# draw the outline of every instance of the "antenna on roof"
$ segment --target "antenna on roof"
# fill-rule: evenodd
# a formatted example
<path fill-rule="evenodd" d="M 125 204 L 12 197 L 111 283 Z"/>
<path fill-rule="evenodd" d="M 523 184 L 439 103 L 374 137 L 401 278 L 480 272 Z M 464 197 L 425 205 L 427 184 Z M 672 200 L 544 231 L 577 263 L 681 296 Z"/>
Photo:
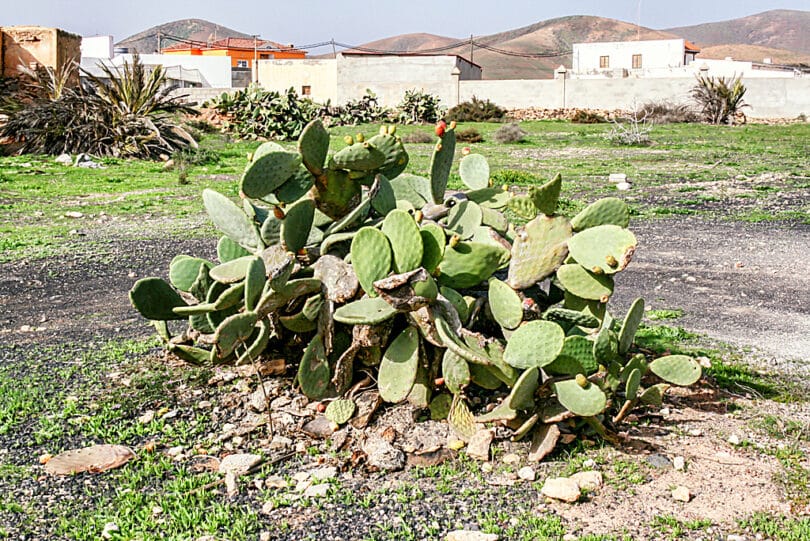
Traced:
<path fill-rule="evenodd" d="M 642 4 L 642 0 L 638 0 L 637 15 L 637 41 L 640 41 L 640 24 L 641 18 Z"/>

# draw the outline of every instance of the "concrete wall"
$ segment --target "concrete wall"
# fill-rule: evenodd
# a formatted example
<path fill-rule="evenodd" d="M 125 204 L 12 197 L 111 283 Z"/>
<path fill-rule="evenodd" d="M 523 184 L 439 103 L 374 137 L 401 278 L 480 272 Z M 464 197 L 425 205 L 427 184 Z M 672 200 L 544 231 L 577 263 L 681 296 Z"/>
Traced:
<path fill-rule="evenodd" d="M 81 57 L 86 58 L 96 58 L 111 59 L 113 56 L 113 36 L 92 36 L 90 37 L 82 37 L 81 44 Z"/>
<path fill-rule="evenodd" d="M 18 74 L 17 66 L 22 65 L 29 67 L 38 65 L 56 69 L 72 61 L 79 61 L 81 37 L 58 29 L 33 26 L 0 27 L 0 38 L 3 42 L 0 66 L 3 76 L 14 77 Z"/>
<path fill-rule="evenodd" d="M 581 43 L 573 45 L 572 71 L 576 73 L 596 73 L 620 69 L 632 70 L 632 55 L 642 54 L 642 69 L 657 68 L 679 67 L 684 65 L 684 57 L 685 45 L 683 39 L 672 40 L 649 40 L 625 42 L 611 42 Z M 609 56 L 609 68 L 600 68 L 600 56 Z"/>
<path fill-rule="evenodd" d="M 168 70 L 172 68 L 177 68 L 173 72 L 178 68 L 191 71 L 195 70 L 199 72 L 202 77 L 203 86 L 207 87 L 220 88 L 232 86 L 230 61 L 229 57 L 167 55 L 159 54 L 143 54 L 139 56 L 144 65 L 161 65 Z M 114 65 L 119 66 L 125 61 L 132 63 L 132 55 L 126 54 L 117 56 L 112 61 Z"/>
<path fill-rule="evenodd" d="M 513 108 L 560 108 L 629 109 L 649 101 L 665 100 L 670 102 L 683 103 L 690 101 L 690 92 L 695 80 L 688 78 L 662 78 L 646 79 L 626 78 L 581 80 L 577 79 L 539 80 L 502 80 L 460 81 L 459 101 L 468 101 L 474 96 L 480 99 L 489 99 L 502 107 Z M 793 118 L 803 113 L 810 116 L 810 79 L 806 78 L 754 78 L 742 80 L 748 90 L 743 100 L 752 106 L 743 110 L 750 118 Z M 449 107 L 455 105 L 455 100 L 442 103 Z"/>
<path fill-rule="evenodd" d="M 258 82 L 263 88 L 276 91 L 283 92 L 292 87 L 301 95 L 303 86 L 310 86 L 310 98 L 319 103 L 331 102 L 336 104 L 338 91 L 336 59 L 314 59 L 294 60 L 262 60 L 258 62 Z"/>
<path fill-rule="evenodd" d="M 221 96 L 224 93 L 232 93 L 242 89 L 226 88 L 184 88 L 175 90 L 170 94 L 173 96 L 183 96 L 186 103 L 195 103 L 199 105 L 213 98 Z"/>

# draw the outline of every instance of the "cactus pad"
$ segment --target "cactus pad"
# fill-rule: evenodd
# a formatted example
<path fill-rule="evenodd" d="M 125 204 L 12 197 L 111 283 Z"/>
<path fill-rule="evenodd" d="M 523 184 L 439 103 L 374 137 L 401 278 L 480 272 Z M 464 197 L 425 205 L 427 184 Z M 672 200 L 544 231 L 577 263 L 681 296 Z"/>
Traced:
<path fill-rule="evenodd" d="M 230 284 L 238 282 L 244 279 L 251 263 L 256 257 L 250 255 L 234 259 L 216 266 L 209 270 L 209 275 L 215 280 L 224 284 Z"/>
<path fill-rule="evenodd" d="M 430 184 L 432 201 L 437 204 L 443 202 L 449 176 L 452 166 L 455 152 L 456 142 L 455 130 L 447 129 L 440 137 L 432 155 L 430 166 Z"/>
<path fill-rule="evenodd" d="M 302 165 L 298 169 L 289 179 L 272 193 L 278 201 L 282 203 L 289 204 L 295 202 L 305 195 L 313 186 L 315 180 L 311 173 Z"/>
<path fill-rule="evenodd" d="M 250 338 L 254 331 L 258 318 L 256 312 L 245 312 L 230 316 L 223 320 L 217 328 L 214 337 L 216 356 L 221 359 L 230 356 L 239 345 L 245 346 L 246 341 Z"/>
<path fill-rule="evenodd" d="M 553 387 L 559 401 L 563 406 L 576 415 L 584 417 L 589 417 L 597 415 L 601 413 L 605 410 L 607 402 L 606 395 L 597 385 L 587 382 L 584 388 L 574 379 L 554 383 Z"/>
<path fill-rule="evenodd" d="M 407 166 L 409 161 L 409 157 L 400 139 L 390 134 L 378 134 L 368 140 L 368 143 L 377 149 L 385 156 L 385 160 L 379 168 L 381 174 L 389 178 L 395 178 L 404 171 Z"/>
<path fill-rule="evenodd" d="M 450 210 L 447 217 L 447 229 L 459 235 L 462 240 L 469 240 L 472 236 L 477 228 L 482 225 L 483 214 L 481 209 L 476 203 L 469 201 L 462 201 L 453 206 Z"/>
<path fill-rule="evenodd" d="M 508 282 L 513 288 L 524 289 L 529 287 L 549 276 L 559 268 L 568 254 L 567 242 L 571 237 L 572 232 L 571 227 L 567 219 L 563 217 L 550 217 L 541 215 L 528 222 L 524 228 L 518 229 L 511 251 L 511 259 L 508 276 Z"/>
<path fill-rule="evenodd" d="M 490 171 L 490 167 L 485 157 L 479 154 L 469 154 L 461 159 L 459 163 L 459 174 L 463 183 L 471 190 L 483 189 L 489 187 Z"/>
<path fill-rule="evenodd" d="M 360 324 L 365 325 L 375 325 L 383 322 L 393 317 L 397 312 L 393 307 L 384 300 L 378 297 L 358 300 L 340 307 L 334 312 L 334 319 L 340 323 L 356 325 Z"/>
<path fill-rule="evenodd" d="M 396 272 L 403 273 L 416 269 L 421 265 L 423 250 L 422 240 L 418 226 L 411 215 L 402 210 L 394 210 L 387 215 L 382 225 L 382 231 L 389 240 L 393 257 L 393 267 Z M 372 252 L 365 255 L 365 257 L 377 257 L 377 254 Z"/>
<path fill-rule="evenodd" d="M 593 351 L 593 342 L 584 336 L 569 336 L 565 338 L 562 350 L 557 358 L 550 364 L 544 368 L 549 373 L 561 375 L 574 375 L 578 373 L 590 374 L 595 373 L 598 369 L 598 364 L 594 358 Z"/>
<path fill-rule="evenodd" d="M 220 262 L 224 263 L 231 260 L 250 255 L 250 252 L 232 240 L 227 236 L 221 236 L 217 244 L 217 256 Z"/>
<path fill-rule="evenodd" d="M 643 317 L 645 305 L 644 298 L 637 298 L 632 304 L 625 317 L 620 331 L 618 335 L 618 353 L 622 355 L 626 354 L 629 350 L 634 340 L 635 335 Z"/>
<path fill-rule="evenodd" d="M 493 277 L 489 281 L 489 294 L 488 296 L 490 309 L 495 320 L 500 326 L 509 329 L 516 329 L 523 319 L 523 309 L 522 302 L 518 294 L 507 284 Z"/>
<path fill-rule="evenodd" d="M 589 205 L 574 217 L 571 221 L 573 229 L 578 232 L 593 227 L 610 224 L 625 228 L 629 225 L 630 215 L 627 205 L 620 199 L 613 197 L 601 199 Z"/>
<path fill-rule="evenodd" d="M 631 260 L 637 243 L 635 235 L 628 230 L 616 225 L 601 225 L 586 229 L 576 234 L 568 241 L 569 253 L 580 265 L 594 272 L 599 272 L 597 269 L 606 274 L 612 274 L 623 270 Z"/>
<path fill-rule="evenodd" d="M 446 349 L 443 356 L 442 365 L 442 374 L 445 384 L 450 391 L 455 394 L 459 394 L 471 381 L 471 376 L 470 367 L 466 360 L 449 349 Z"/>
<path fill-rule="evenodd" d="M 345 148 L 334 155 L 331 161 L 335 167 L 352 171 L 372 171 L 379 168 L 385 163 L 386 157 L 382 152 L 368 142 L 356 143 Z"/>
<path fill-rule="evenodd" d="M 542 367 L 551 363 L 562 351 L 565 335 L 561 327 L 554 323 L 546 321 L 531 321 L 520 326 L 509 338 L 504 354 L 504 360 L 511 366 L 518 368 Z"/>
<path fill-rule="evenodd" d="M 443 257 L 445 249 L 446 241 L 444 230 L 436 224 L 429 223 L 422 226 L 420 230 L 420 235 L 422 239 L 423 251 L 421 266 L 426 269 L 429 273 L 433 273 L 440 263 Z"/>
<path fill-rule="evenodd" d="M 439 280 L 440 284 L 460 289 L 473 287 L 490 277 L 495 271 L 509 261 L 510 253 L 505 248 L 488 244 L 472 242 L 460 242 L 454 246 L 447 245 L 442 261 L 439 266 L 440 271 Z"/>
<path fill-rule="evenodd" d="M 534 408 L 535 404 L 534 396 L 539 386 L 539 376 L 540 372 L 538 368 L 534 367 L 524 371 L 517 380 L 510 394 L 506 400 L 510 408 L 514 410 L 528 410 Z"/>
<path fill-rule="evenodd" d="M 397 200 L 390 182 L 386 176 L 382 175 L 375 176 L 376 192 L 371 199 L 371 205 L 377 213 L 384 216 L 396 208 Z"/>
<path fill-rule="evenodd" d="M 249 311 L 255 309 L 261 296 L 266 284 L 266 271 L 264 261 L 259 257 L 253 258 L 248 267 L 245 278 L 245 309 Z"/>
<path fill-rule="evenodd" d="M 588 300 L 598 300 L 602 301 L 608 298 L 612 295 L 614 287 L 614 282 L 611 276 L 606 274 L 598 275 L 591 272 L 580 265 L 576 264 L 567 264 L 561 266 L 557 271 L 557 277 L 564 288 L 569 292 L 578 297 Z"/>
<path fill-rule="evenodd" d="M 328 152 L 330 140 L 329 134 L 324 127 L 320 119 L 315 119 L 306 125 L 299 136 L 298 145 L 298 150 L 301 156 L 303 164 L 313 175 L 321 175 Z"/>
<path fill-rule="evenodd" d="M 285 217 L 282 222 L 281 231 L 281 236 L 287 250 L 296 253 L 305 246 L 309 237 L 313 222 L 315 207 L 314 201 L 310 199 L 302 199 L 288 207 Z"/>
<path fill-rule="evenodd" d="M 159 278 L 145 278 L 137 281 L 129 293 L 130 303 L 145 319 L 161 321 L 183 319 L 186 317 L 173 312 L 173 308 L 186 306 L 186 302 L 180 296 L 168 283 Z"/>
<path fill-rule="evenodd" d="M 413 387 L 417 375 L 419 359 L 419 335 L 417 329 L 413 327 L 408 327 L 392 342 L 386 350 L 381 361 L 379 370 L 378 383 L 380 395 L 385 402 L 397 403 L 405 400 Z"/>
<path fill-rule="evenodd" d="M 557 307 L 550 308 L 543 313 L 543 318 L 552 321 L 574 325 L 589 328 L 595 328 L 599 327 L 600 322 L 598 318 L 588 313 L 584 313 L 580 311 Z"/>
<path fill-rule="evenodd" d="M 301 158 L 299 154 L 280 149 L 273 143 L 265 143 L 255 152 L 253 160 L 247 166 L 242 176 L 240 187 L 242 193 L 251 198 L 261 198 L 273 192 L 291 177 L 298 169 L 301 164 Z"/>
<path fill-rule="evenodd" d="M 625 389 L 625 393 L 626 399 L 631 401 L 637 398 L 641 380 L 642 374 L 641 370 L 635 367 L 629 374 L 626 382 Z"/>
<path fill-rule="evenodd" d="M 538 211 L 547 216 L 552 216 L 556 211 L 562 184 L 561 175 L 558 173 L 552 180 L 540 186 L 534 186 L 529 189 L 529 196 Z"/>
<path fill-rule="evenodd" d="M 699 363 L 693 358 L 683 355 L 671 355 L 656 359 L 650 363 L 649 367 L 652 372 L 666 382 L 681 386 L 685 386 L 692 385 L 700 379 L 702 371 Z"/>
<path fill-rule="evenodd" d="M 319 400 L 325 398 L 333 394 L 330 371 L 328 360 L 325 350 L 322 337 L 318 334 L 311 340 L 304 353 L 300 363 L 297 378 L 303 393 L 309 398 L 313 400 Z"/>
<path fill-rule="evenodd" d="M 338 425 L 342 425 L 349 421 L 354 414 L 356 407 L 355 402 L 349 399 L 338 399 L 329 403 L 324 412 L 324 417 Z"/>
<path fill-rule="evenodd" d="M 169 278 L 172 285 L 179 290 L 189 293 L 200 272 L 201 266 L 207 269 L 211 268 L 211 263 L 201 258 L 196 258 L 185 255 L 179 255 L 172 259 L 169 269 Z"/>
<path fill-rule="evenodd" d="M 232 240 L 247 250 L 255 252 L 264 248 L 258 229 L 241 208 L 223 195 L 211 189 L 204 189 L 203 194 L 203 201 L 209 216 L 217 227 Z"/>
<path fill-rule="evenodd" d="M 529 196 L 515 196 L 508 200 L 507 208 L 520 217 L 529 220 L 535 218 L 537 215 L 538 211 L 532 200 Z"/>
<path fill-rule="evenodd" d="M 363 290 L 372 297 L 378 295 L 372 286 L 374 282 L 387 276 L 391 269 L 392 253 L 388 237 L 378 229 L 371 227 L 363 227 L 354 235 L 351 245 L 352 265 Z"/>

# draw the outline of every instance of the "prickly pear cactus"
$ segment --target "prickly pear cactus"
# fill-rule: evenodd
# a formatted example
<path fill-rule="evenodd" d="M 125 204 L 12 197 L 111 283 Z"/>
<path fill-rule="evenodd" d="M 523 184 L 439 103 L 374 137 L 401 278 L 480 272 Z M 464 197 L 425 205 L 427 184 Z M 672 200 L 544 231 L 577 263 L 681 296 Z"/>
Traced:
<path fill-rule="evenodd" d="M 154 324 L 169 353 L 196 365 L 261 363 L 267 351 L 290 351 L 298 365 L 296 384 L 312 400 L 330 399 L 325 416 L 340 425 L 354 415 L 353 385 L 371 375 L 384 402 L 408 402 L 431 411 L 433 419 L 447 419 L 460 439 L 469 439 L 479 423 L 502 423 L 516 440 L 575 416 L 586 420 L 570 426 L 606 435 L 635 407 L 660 404 L 669 385 L 692 385 L 701 377 L 701 365 L 688 356 L 672 355 L 650 360 L 632 346 L 645 309 L 641 299 L 617 322 L 607 307 L 615 287 L 614 277 L 629 265 L 638 243 L 630 230 L 628 205 L 616 197 L 597 200 L 572 218 L 557 209 L 563 181 L 559 175 L 522 195 L 490 186 L 490 167 L 484 155 L 468 154 L 458 162 L 458 172 L 467 190 L 448 194 L 445 189 L 456 162 L 454 125 L 439 124 L 428 177 L 404 173 L 410 158 L 394 129 L 384 126 L 374 137 L 353 136 L 339 152 L 330 152 L 330 135 L 318 120 L 304 128 L 296 150 L 265 142 L 253 155 L 240 182 L 240 203 L 210 189 L 202 192 L 206 212 L 223 235 L 217 243 L 217 263 L 184 254 L 171 260 L 167 281 L 158 277 L 138 280 L 129 294 L 133 307 Z M 506 396 L 486 412 L 472 412 L 466 398 L 473 387 L 477 396 Z M 188 331 L 172 336 L 167 321 L 188 320 Z M 528 221 L 520 227 L 509 222 L 515 213 Z"/>

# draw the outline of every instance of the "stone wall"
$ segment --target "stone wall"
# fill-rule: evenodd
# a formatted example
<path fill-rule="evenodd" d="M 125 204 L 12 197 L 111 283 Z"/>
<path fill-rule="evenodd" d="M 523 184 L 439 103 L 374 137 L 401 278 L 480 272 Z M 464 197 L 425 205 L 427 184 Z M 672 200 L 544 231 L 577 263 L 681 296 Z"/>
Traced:
<path fill-rule="evenodd" d="M 0 63 L 0 71 L 4 77 L 15 77 L 18 73 L 18 66 L 22 65 L 26 67 L 47 67 L 56 69 L 72 61 L 78 62 L 80 58 L 81 37 L 58 29 L 33 26 L 0 27 L 0 37 L 2 41 L 2 53 Z"/>

